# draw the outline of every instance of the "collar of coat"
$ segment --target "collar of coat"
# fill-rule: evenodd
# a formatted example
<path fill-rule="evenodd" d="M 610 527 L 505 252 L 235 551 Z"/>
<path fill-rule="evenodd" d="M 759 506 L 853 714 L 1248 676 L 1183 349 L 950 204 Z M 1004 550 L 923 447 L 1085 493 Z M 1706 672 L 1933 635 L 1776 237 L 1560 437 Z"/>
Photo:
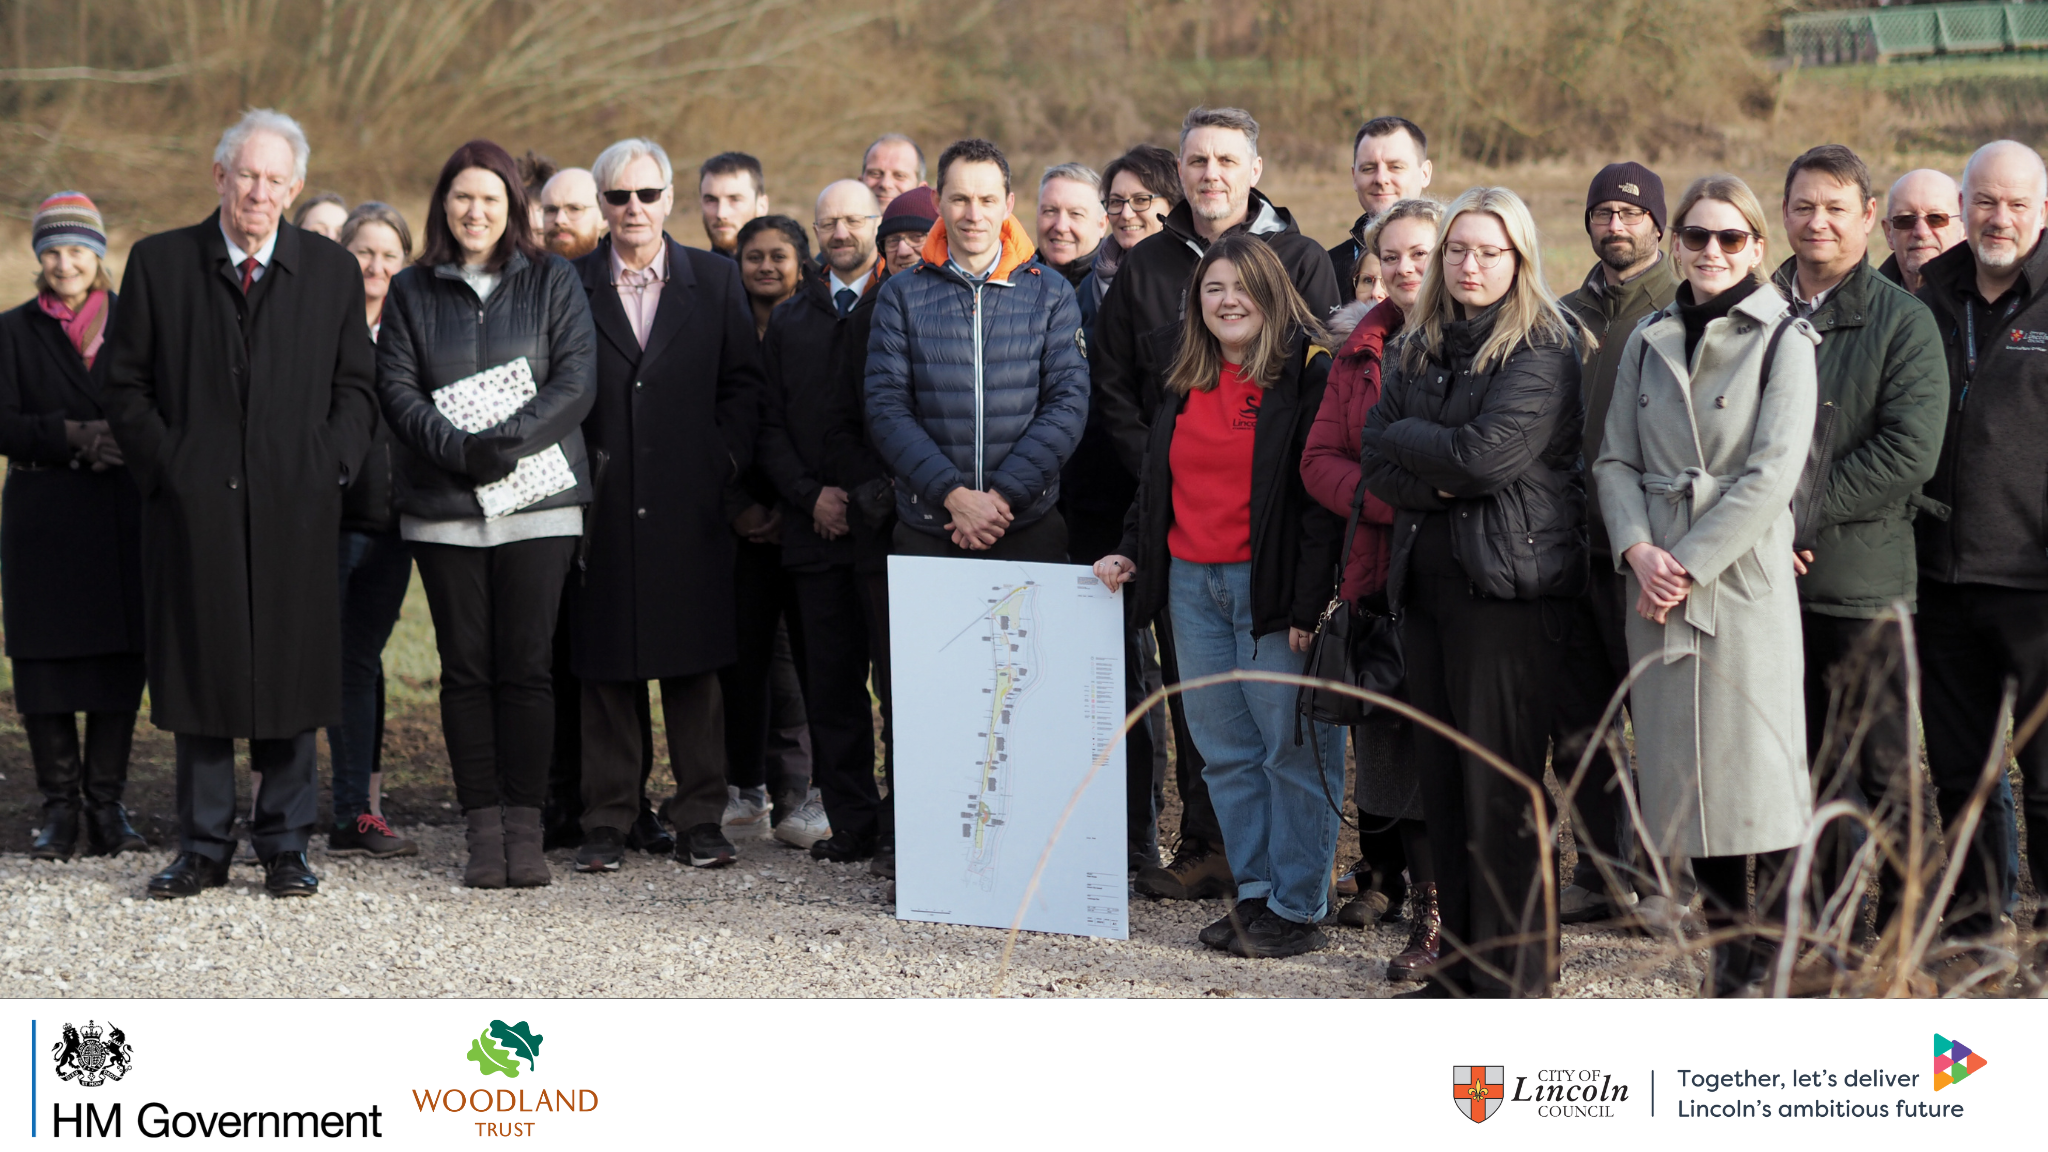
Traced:
<path fill-rule="evenodd" d="M 836 319 L 844 319 L 838 316 L 836 302 L 833 298 L 834 290 L 831 286 L 831 273 L 829 268 L 821 268 L 818 273 L 804 282 L 798 294 L 800 298 Z M 888 276 L 886 261 L 878 258 L 868 277 L 856 306 L 874 299 L 881 283 Z"/>
<path fill-rule="evenodd" d="M 221 211 L 217 209 L 201 227 L 201 239 L 208 260 L 230 275 L 239 289 L 240 275 L 228 263 L 227 244 L 220 221 Z M 279 267 L 291 272 L 296 272 L 304 233 L 299 228 L 279 220 L 277 242 L 273 250 L 271 264 L 266 267 L 266 277 L 271 267 Z"/>
<path fill-rule="evenodd" d="M 1275 205 L 1255 187 L 1250 193 L 1245 220 L 1222 234 L 1227 235 L 1241 231 L 1257 236 L 1267 236 L 1298 230 L 1289 212 Z M 1199 256 L 1206 251 L 1210 241 L 1203 239 L 1195 226 L 1192 207 L 1184 200 L 1170 211 L 1164 221 L 1164 230 L 1173 234 Z"/>
<path fill-rule="evenodd" d="M 1838 328 L 1863 326 L 1869 314 L 1872 293 L 1875 288 L 1874 271 L 1868 261 L 1867 254 L 1836 286 L 1808 319 L 1816 331 L 1825 332 Z M 1796 258 L 1787 258 L 1772 275 L 1772 284 L 1789 300 L 1796 295 Z"/>
<path fill-rule="evenodd" d="M 1590 309 L 1606 320 L 1625 314 L 1647 297 L 1655 308 L 1660 297 L 1667 302 L 1675 293 L 1680 279 L 1673 259 L 1661 251 L 1656 261 L 1647 269 L 1619 285 L 1610 285 L 1606 279 L 1606 266 L 1604 262 L 1596 262 L 1583 281 L 1580 290 L 1570 295 L 1597 306 Z"/>
<path fill-rule="evenodd" d="M 1641 328 L 1646 345 L 1661 356 L 1680 379 L 1690 379 L 1690 363 L 1685 350 L 1684 320 L 1679 314 L 1679 302 L 1675 301 L 1642 320 Z M 1740 315 L 1767 329 L 1775 324 L 1792 309 L 1789 300 L 1772 286 L 1767 285 L 1764 289 L 1752 292 L 1731 309 L 1728 317 L 1708 324 L 1710 332 L 1714 323 L 1725 323 Z M 1702 344 L 1710 337 L 1702 335 Z"/>
<path fill-rule="evenodd" d="M 612 251 L 611 238 L 607 236 L 600 240 L 597 247 L 571 263 L 581 272 L 581 278 L 586 289 L 592 292 L 611 287 Z M 668 277 L 663 286 L 665 290 L 671 287 L 681 290 L 695 288 L 695 269 L 687 254 L 688 250 L 663 232 L 663 238 L 667 257 Z M 515 253 L 514 262 L 508 264 L 503 273 L 508 276 L 520 266 L 524 258 Z"/>
<path fill-rule="evenodd" d="M 1386 340 L 1401 330 L 1405 317 L 1389 298 L 1373 306 L 1359 322 L 1342 345 L 1336 356 L 1341 359 L 1368 357 L 1376 360 L 1381 357 Z"/>
<path fill-rule="evenodd" d="M 1970 244 L 1965 240 L 1921 266 L 1921 274 L 1925 287 L 1938 289 L 1951 297 L 1956 293 L 1967 292 L 1975 298 L 1976 258 Z M 2048 282 L 2048 243 L 2038 238 L 2034 250 L 2023 260 L 2018 288 L 2021 300 L 2032 300 Z M 2043 232 L 2043 239 L 2048 239 L 2048 232 Z"/>
<path fill-rule="evenodd" d="M 1000 254 L 987 282 L 1008 285 L 1011 274 L 1031 261 L 1036 252 L 1035 246 L 1019 221 L 1012 215 L 1003 220 L 999 233 Z M 931 230 L 921 254 L 924 261 L 934 269 L 943 272 L 950 258 L 947 231 L 942 223 Z"/>

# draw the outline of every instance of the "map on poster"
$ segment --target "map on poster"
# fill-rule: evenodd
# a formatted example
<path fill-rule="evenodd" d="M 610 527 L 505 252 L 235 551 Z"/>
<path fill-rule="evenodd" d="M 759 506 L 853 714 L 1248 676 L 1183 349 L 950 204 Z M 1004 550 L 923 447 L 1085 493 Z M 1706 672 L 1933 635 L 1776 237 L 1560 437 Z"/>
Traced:
<path fill-rule="evenodd" d="M 1083 566 L 900 556 L 888 561 L 897 839 L 897 917 L 904 919 L 1007 928 L 1012 923 L 1049 837 L 1096 757 L 1114 740 L 1125 713 L 1122 603 Z M 1120 746 L 1084 793 L 1055 846 L 1022 923 L 1025 929 L 1122 939 L 1127 936 L 1124 770 Z"/>

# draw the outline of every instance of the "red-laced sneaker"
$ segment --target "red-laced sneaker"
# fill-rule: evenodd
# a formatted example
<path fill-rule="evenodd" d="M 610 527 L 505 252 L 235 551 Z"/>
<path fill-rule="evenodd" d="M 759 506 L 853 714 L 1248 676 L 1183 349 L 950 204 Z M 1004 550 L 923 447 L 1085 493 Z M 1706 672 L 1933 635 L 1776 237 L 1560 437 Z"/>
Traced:
<path fill-rule="evenodd" d="M 368 855 L 375 858 L 382 858 L 418 855 L 418 847 L 412 840 L 395 835 L 381 816 L 365 813 L 358 816 L 352 826 L 344 825 L 330 830 L 329 855 Z"/>

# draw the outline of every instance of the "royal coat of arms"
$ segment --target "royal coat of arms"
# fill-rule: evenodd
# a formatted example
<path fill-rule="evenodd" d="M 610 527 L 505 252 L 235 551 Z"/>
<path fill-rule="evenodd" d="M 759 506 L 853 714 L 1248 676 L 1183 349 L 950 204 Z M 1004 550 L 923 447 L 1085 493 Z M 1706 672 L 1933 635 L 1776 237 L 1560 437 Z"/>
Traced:
<path fill-rule="evenodd" d="M 81 1030 L 68 1023 L 63 1026 L 62 1038 L 53 1048 L 57 1072 L 62 1080 L 75 1080 L 83 1086 L 98 1087 L 109 1079 L 119 1080 L 131 1070 L 133 1062 L 132 1046 L 125 1039 L 124 1032 L 110 1024 L 103 1030 L 91 1021 Z"/>

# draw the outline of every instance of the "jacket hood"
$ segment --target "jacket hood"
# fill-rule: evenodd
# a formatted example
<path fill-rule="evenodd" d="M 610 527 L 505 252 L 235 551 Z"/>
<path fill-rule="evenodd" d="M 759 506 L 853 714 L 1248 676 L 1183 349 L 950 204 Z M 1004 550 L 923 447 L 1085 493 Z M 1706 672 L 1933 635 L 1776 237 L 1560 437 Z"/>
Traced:
<path fill-rule="evenodd" d="M 1032 260 L 1036 253 L 1035 245 L 1019 221 L 1012 215 L 1004 220 L 999 232 L 1000 254 L 990 277 L 991 281 L 1007 281 L 1011 273 Z M 942 224 L 931 229 L 921 255 L 924 260 L 936 268 L 944 268 L 950 258 L 948 234 Z"/>
<path fill-rule="evenodd" d="M 1248 200 L 1246 220 L 1225 233 L 1243 231 L 1256 236 L 1269 236 L 1287 233 L 1299 234 L 1300 229 L 1287 209 L 1275 205 L 1254 187 Z M 1164 221 L 1164 229 L 1180 239 L 1199 255 L 1209 246 L 1196 229 L 1190 203 L 1184 200 L 1170 211 Z"/>
<path fill-rule="evenodd" d="M 1389 300 L 1384 300 L 1371 307 L 1343 343 L 1337 355 L 1341 360 L 1362 357 L 1381 358 L 1386 340 L 1400 331 L 1405 321 L 1404 314 Z"/>

